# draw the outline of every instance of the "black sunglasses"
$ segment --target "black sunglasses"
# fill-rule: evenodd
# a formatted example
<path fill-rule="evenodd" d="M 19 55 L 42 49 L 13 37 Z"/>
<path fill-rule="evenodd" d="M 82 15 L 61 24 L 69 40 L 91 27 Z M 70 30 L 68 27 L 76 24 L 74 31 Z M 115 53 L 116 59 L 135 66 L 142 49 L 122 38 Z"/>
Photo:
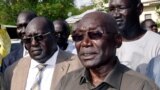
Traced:
<path fill-rule="evenodd" d="M 33 39 L 37 41 L 42 41 L 45 37 L 46 36 L 50 34 L 51 34 L 51 32 L 47 32 L 47 33 L 39 35 L 37 35 L 30 37 L 23 38 L 22 41 L 27 44 L 27 43 L 31 43 L 31 42 Z"/>
<path fill-rule="evenodd" d="M 102 38 L 104 33 L 101 31 L 91 31 L 87 32 L 89 38 L 93 40 L 97 40 Z M 83 40 L 85 35 L 84 33 L 82 34 L 74 32 L 73 31 L 72 36 L 73 41 L 78 42 Z"/>

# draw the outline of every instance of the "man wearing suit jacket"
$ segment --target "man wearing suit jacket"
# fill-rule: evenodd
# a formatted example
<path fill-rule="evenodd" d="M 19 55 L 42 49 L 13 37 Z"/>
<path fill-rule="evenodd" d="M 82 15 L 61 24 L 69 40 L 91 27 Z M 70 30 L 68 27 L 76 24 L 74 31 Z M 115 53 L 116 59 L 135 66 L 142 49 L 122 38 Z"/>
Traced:
<path fill-rule="evenodd" d="M 2 63 L 1 72 L 4 72 L 6 68 L 21 58 L 25 56 L 25 51 L 26 51 L 22 43 L 18 43 L 16 44 L 15 45 L 15 50 L 14 50 L 7 55 L 4 59 Z M 22 39 L 23 35 L 24 37 L 25 32 L 24 32 L 27 25 L 33 18 L 37 17 L 37 16 L 34 12 L 30 11 L 23 11 L 18 15 L 17 20 L 17 33 L 20 39 Z"/>
<path fill-rule="evenodd" d="M 77 59 L 77 57 L 71 54 L 61 50 L 58 48 L 54 34 L 54 27 L 51 21 L 50 21 L 44 17 L 37 17 L 30 21 L 30 22 L 27 26 L 25 32 L 25 34 L 22 40 L 25 45 L 25 47 L 28 51 L 30 56 L 23 58 L 8 68 L 6 70 L 4 74 L 4 78 L 7 84 L 6 90 L 30 90 L 32 89 L 37 77 L 36 75 L 38 72 L 38 68 L 36 67 L 40 64 L 46 65 L 45 66 L 45 67 L 41 73 L 42 76 L 38 86 L 39 86 L 40 90 L 55 90 L 55 88 L 57 84 L 63 75 L 69 72 L 81 67 L 81 65 Z"/>

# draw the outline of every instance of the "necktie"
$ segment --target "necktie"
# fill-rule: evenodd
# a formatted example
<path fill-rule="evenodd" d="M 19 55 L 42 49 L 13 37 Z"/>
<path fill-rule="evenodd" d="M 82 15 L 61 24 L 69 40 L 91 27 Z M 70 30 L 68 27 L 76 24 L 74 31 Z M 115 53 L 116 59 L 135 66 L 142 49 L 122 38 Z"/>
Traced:
<path fill-rule="evenodd" d="M 47 65 L 42 64 L 38 64 L 40 65 L 37 65 L 38 70 L 39 70 L 36 76 L 36 79 L 32 87 L 31 86 L 31 90 L 40 90 L 40 86 L 42 78 L 42 72 L 46 66 Z"/>

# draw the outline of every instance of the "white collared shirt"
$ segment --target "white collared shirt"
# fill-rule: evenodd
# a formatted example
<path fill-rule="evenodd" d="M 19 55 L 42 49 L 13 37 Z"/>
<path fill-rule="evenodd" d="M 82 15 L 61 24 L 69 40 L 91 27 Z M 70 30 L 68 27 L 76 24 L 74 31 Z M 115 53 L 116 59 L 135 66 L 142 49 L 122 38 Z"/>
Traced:
<path fill-rule="evenodd" d="M 29 56 L 28 50 L 26 50 L 26 49 L 23 44 L 23 57 Z"/>
<path fill-rule="evenodd" d="M 68 45 L 65 51 L 69 52 L 73 54 L 77 55 L 77 51 L 75 47 L 75 43 L 72 41 L 68 40 Z"/>
<path fill-rule="evenodd" d="M 57 58 L 59 50 L 59 47 L 58 49 L 50 59 L 46 61 L 48 62 L 44 63 L 47 64 L 47 65 L 43 71 L 42 74 L 43 74 L 42 77 L 41 85 L 39 86 L 41 86 L 40 89 L 43 90 L 50 90 L 51 85 L 52 81 L 52 77 L 54 73 L 53 74 L 55 67 Z M 31 62 L 31 64 L 29 70 L 27 81 L 25 90 L 31 90 L 31 88 L 34 83 L 36 79 L 36 75 L 38 72 L 38 68 L 36 66 L 40 64 L 41 63 L 39 63 L 36 61 L 32 59 Z"/>

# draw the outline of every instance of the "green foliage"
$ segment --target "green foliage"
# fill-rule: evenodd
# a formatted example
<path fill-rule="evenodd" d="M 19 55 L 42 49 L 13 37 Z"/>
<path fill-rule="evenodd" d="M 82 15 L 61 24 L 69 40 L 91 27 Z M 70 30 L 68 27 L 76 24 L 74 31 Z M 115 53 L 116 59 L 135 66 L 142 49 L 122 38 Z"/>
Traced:
<path fill-rule="evenodd" d="M 94 5 L 90 5 L 92 6 L 83 6 L 81 10 L 80 8 L 80 13 L 82 13 L 90 9 L 92 9 L 96 6 Z"/>
<path fill-rule="evenodd" d="M 160 18 L 160 3 L 158 6 L 157 4 L 156 11 L 157 13 Z M 160 20 L 158 20 L 157 25 L 159 29 L 160 27 Z"/>
<path fill-rule="evenodd" d="M 38 0 L 9 0 L 8 2 L 4 2 L 4 0 L 0 0 L 0 9 L 1 7 L 0 14 L 0 23 L 6 24 L 10 24 L 15 25 L 16 23 L 16 19 L 18 14 L 22 11 L 27 10 L 31 10 L 37 13 L 37 15 L 42 16 L 44 16 L 50 19 L 51 20 L 60 19 L 58 18 L 64 19 L 68 18 L 68 12 L 71 12 L 73 16 L 74 15 L 82 13 L 81 12 L 80 10 L 74 7 L 73 0 L 43 0 L 43 2 L 38 2 Z"/>
<path fill-rule="evenodd" d="M 156 11 L 160 17 L 160 6 L 157 6 L 156 9 Z"/>
<path fill-rule="evenodd" d="M 109 0 L 92 0 L 95 5 L 95 9 L 96 7 L 99 11 L 108 12 L 108 9 L 107 4 Z"/>

